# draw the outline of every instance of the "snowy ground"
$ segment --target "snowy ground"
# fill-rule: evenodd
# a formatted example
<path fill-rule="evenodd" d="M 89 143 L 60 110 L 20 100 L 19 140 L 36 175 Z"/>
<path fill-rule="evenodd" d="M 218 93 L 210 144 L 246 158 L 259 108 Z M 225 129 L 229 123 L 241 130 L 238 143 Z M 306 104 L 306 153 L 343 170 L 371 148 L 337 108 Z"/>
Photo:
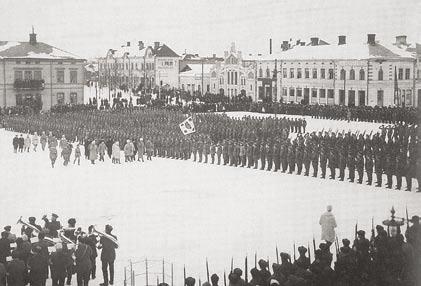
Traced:
<path fill-rule="evenodd" d="M 38 222 L 43 214 L 59 213 L 61 223 L 66 223 L 68 218 L 75 217 L 78 224 L 86 229 L 89 224 L 96 224 L 100 230 L 107 224 L 112 224 L 121 245 L 117 252 L 115 285 L 122 285 L 123 271 L 129 260 L 138 261 L 146 257 L 174 262 L 174 285 L 182 285 L 184 263 L 188 274 L 204 281 L 206 276 L 205 257 L 209 260 L 210 273 L 217 273 L 222 277 L 224 269 L 229 271 L 231 257 L 234 257 L 234 267 L 244 268 L 244 257 L 249 256 L 249 269 L 253 267 L 255 251 L 258 257 L 269 258 L 271 264 L 275 259 L 275 245 L 282 251 L 292 253 L 292 246 L 310 243 L 314 234 L 318 245 L 320 238 L 319 216 L 324 211 L 327 204 L 331 204 L 338 223 L 338 238 L 353 238 L 355 222 L 369 233 L 372 215 L 376 224 L 389 217 L 389 210 L 393 205 L 397 211 L 397 216 L 404 217 L 406 205 L 411 216 L 421 209 L 421 194 L 395 191 L 336 181 L 240 168 L 226 167 L 176 160 L 153 158 L 152 162 L 112 165 L 109 159 L 93 165 L 83 159 L 81 166 L 62 166 L 62 160 L 58 160 L 56 168 L 51 169 L 47 152 L 13 154 L 12 147 L 12 133 L 0 129 L 0 151 L 2 163 L 0 168 L 2 192 L 0 226 L 11 224 L 17 234 L 21 226 L 13 225 L 19 217 L 37 216 Z M 318 129 L 322 126 L 334 126 L 334 121 L 309 120 L 308 130 Z M 144 273 L 144 263 L 134 264 L 135 273 Z M 152 265 L 150 272 L 161 272 L 161 264 Z M 360 122 L 349 123 L 346 128 L 360 128 Z M 102 281 L 99 264 L 97 278 L 93 285 Z M 136 285 L 143 285 L 144 277 L 139 275 Z M 150 283 L 155 283 L 157 274 L 150 274 Z M 363 124 L 372 129 L 378 128 L 375 124 Z M 166 274 L 171 271 L 167 265 Z"/>

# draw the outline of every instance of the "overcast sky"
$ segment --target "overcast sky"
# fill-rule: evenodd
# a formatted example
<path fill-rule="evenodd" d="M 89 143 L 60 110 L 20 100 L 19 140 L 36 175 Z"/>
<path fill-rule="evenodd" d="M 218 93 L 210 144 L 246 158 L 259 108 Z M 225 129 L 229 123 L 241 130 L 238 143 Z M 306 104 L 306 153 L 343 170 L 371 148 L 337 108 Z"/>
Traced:
<path fill-rule="evenodd" d="M 180 54 L 185 51 L 205 55 L 217 54 L 221 56 L 233 41 L 244 54 L 253 53 L 268 53 L 269 45 L 269 37 L 273 39 L 274 49 L 279 49 L 281 41 L 292 38 L 308 41 L 310 37 L 317 36 L 331 43 L 337 43 L 337 35 L 342 34 L 347 35 L 347 41 L 366 41 L 366 33 L 376 33 L 379 40 L 393 42 L 396 35 L 405 34 L 411 42 L 421 42 L 421 0 L 250 0 L 153 0 L 149 1 L 139 0 L 116 1 L 111 0 L 1 0 L 0 19 L 0 40 L 26 41 L 33 24 L 39 40 L 86 58 L 104 55 L 108 48 L 116 48 L 128 41 L 142 40 L 148 43 L 156 41 L 164 42 Z"/>

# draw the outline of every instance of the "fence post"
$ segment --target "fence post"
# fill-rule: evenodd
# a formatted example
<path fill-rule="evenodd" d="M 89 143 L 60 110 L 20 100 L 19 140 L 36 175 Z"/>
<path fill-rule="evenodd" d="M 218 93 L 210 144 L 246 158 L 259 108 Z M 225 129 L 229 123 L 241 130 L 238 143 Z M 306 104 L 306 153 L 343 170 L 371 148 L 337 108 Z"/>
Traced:
<path fill-rule="evenodd" d="M 145 261 L 145 265 L 146 269 L 145 274 L 146 282 L 146 286 L 148 286 L 148 261 L 146 257 Z"/>

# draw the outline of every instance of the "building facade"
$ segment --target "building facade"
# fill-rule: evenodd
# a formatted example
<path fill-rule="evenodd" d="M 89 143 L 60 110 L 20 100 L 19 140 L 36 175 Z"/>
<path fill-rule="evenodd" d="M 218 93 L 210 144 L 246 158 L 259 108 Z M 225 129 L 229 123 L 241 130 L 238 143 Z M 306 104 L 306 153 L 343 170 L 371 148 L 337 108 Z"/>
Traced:
<path fill-rule="evenodd" d="M 26 105 L 31 106 L 37 105 L 41 110 L 49 110 L 53 105 L 64 104 L 80 104 L 84 102 L 84 66 L 85 60 L 79 57 L 44 43 L 37 41 L 36 34 L 32 31 L 29 42 L 14 42 L 0 41 L 0 59 L 1 63 L 0 74 L 0 106 L 5 107 Z"/>
<path fill-rule="evenodd" d="M 361 44 L 347 44 L 345 36 L 340 36 L 337 45 L 323 45 L 313 44 L 308 46 L 302 45 L 289 49 L 285 49 L 277 55 L 278 60 L 277 69 L 280 73 L 277 79 L 277 101 L 316 104 L 334 104 L 352 106 L 368 105 L 373 106 L 418 106 L 419 102 L 418 91 L 416 87 L 417 77 L 416 66 L 417 62 L 415 53 L 410 51 L 406 42 L 406 37 L 402 36 L 397 37 L 396 43 L 390 45 L 380 44 L 375 38 L 375 34 L 368 34 L 367 43 Z"/>
<path fill-rule="evenodd" d="M 216 64 L 210 71 L 211 93 L 219 94 L 223 94 L 232 98 L 239 95 L 250 97 L 254 100 L 257 100 L 256 93 L 256 66 L 254 61 L 247 61 L 243 59 L 241 51 L 237 51 L 233 42 L 229 51 L 225 51 L 224 56 L 224 61 Z"/>
<path fill-rule="evenodd" d="M 145 91 L 158 87 L 165 87 L 178 88 L 179 84 L 179 63 L 180 57 L 166 45 L 156 42 L 152 45 L 147 46 L 140 40 L 135 46 L 130 42 L 118 49 L 109 49 L 105 57 L 98 59 L 100 82 L 102 86 L 108 86 L 112 88 L 119 88 L 124 86 L 129 89 L 137 89 Z"/>

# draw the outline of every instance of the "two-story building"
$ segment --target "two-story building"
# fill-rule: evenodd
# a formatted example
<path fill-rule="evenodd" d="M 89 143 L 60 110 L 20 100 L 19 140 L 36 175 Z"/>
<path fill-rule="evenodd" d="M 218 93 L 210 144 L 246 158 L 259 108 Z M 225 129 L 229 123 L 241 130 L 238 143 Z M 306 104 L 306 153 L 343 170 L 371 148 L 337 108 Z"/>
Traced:
<path fill-rule="evenodd" d="M 179 63 L 180 57 L 171 49 L 167 45 L 156 42 L 152 45 L 146 46 L 143 41 L 139 41 L 136 45 L 129 42 L 117 49 L 109 49 L 105 57 L 98 59 L 100 81 L 101 85 L 111 87 L 112 89 L 121 87 L 124 85 L 128 88 L 138 88 L 142 90 L 146 90 L 165 86 L 178 88 L 179 84 Z"/>
<path fill-rule="evenodd" d="M 75 55 L 45 43 L 37 41 L 37 35 L 32 31 L 29 42 L 0 41 L 0 106 L 5 107 L 24 105 L 28 105 L 33 106 L 34 102 L 45 111 L 58 104 L 80 104 L 84 102 L 84 66 L 85 60 Z"/>

